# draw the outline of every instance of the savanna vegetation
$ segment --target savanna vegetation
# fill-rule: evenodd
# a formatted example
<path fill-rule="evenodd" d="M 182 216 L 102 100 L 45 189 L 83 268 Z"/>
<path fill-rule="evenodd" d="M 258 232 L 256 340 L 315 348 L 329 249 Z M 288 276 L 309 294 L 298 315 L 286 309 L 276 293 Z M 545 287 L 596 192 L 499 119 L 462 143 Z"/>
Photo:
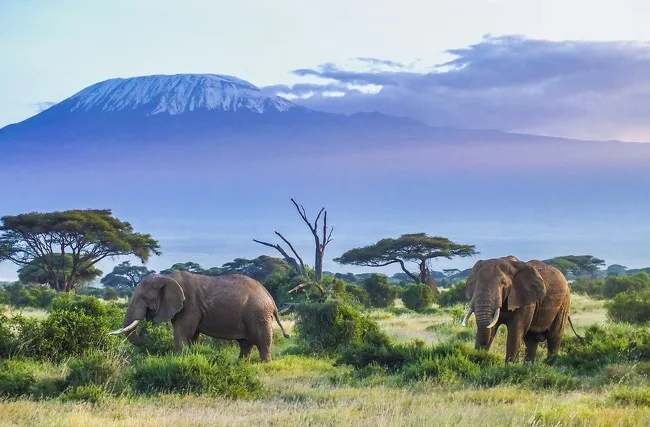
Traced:
<path fill-rule="evenodd" d="M 650 276 L 619 266 L 611 270 L 595 257 L 558 257 L 570 261 L 587 263 L 562 272 L 572 278 L 572 320 L 582 339 L 567 331 L 558 357 L 546 361 L 543 345 L 536 363 L 503 363 L 506 330 L 500 329 L 490 352 L 474 349 L 473 318 L 466 329 L 459 325 L 465 311 L 466 297 L 463 271 L 451 269 L 435 274 L 426 259 L 420 271 L 391 277 L 379 274 L 331 274 L 321 268 L 320 275 L 300 258 L 284 235 L 277 234 L 289 249 L 281 259 L 264 255 L 254 259 L 237 258 L 219 267 L 205 268 L 193 262 L 179 262 L 163 272 L 188 271 L 209 275 L 244 273 L 262 282 L 282 310 L 283 323 L 292 333 L 286 339 L 275 326 L 273 361 L 261 364 L 256 350 L 250 360 L 237 362 L 238 343 L 203 337 L 201 342 L 174 355 L 171 324 L 145 322 L 149 339 L 144 347 L 135 347 L 121 336 L 109 336 L 106 332 L 123 326 L 128 298 L 139 281 L 151 272 L 144 266 L 121 262 L 101 280 L 101 287 L 84 285 L 80 271 L 93 265 L 72 253 L 31 254 L 12 229 L 0 229 L 8 260 L 20 259 L 19 268 L 38 264 L 49 280 L 32 279 L 4 285 L 0 288 L 0 420 L 19 425 L 463 425 L 647 425 L 650 413 Z M 464 256 L 475 248 L 435 237 L 439 245 L 456 245 L 442 256 Z M 315 232 L 315 260 L 322 256 L 332 231 L 326 225 L 322 234 Z M 144 243 L 142 257 L 160 250 L 151 236 L 137 235 L 133 245 Z M 317 222 L 309 222 L 303 207 L 293 202 L 309 229 L 318 231 Z M 432 254 L 432 248 L 423 246 L 424 256 L 404 255 L 403 260 L 419 260 Z M 14 244 L 8 247 L 7 230 Z M 418 241 L 430 237 L 416 233 Z"/>

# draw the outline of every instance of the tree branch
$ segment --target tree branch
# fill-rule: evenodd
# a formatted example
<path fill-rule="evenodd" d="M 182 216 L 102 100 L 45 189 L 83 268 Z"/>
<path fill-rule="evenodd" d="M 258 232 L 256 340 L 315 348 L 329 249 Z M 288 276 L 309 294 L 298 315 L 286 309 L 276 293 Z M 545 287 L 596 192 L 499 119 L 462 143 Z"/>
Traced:
<path fill-rule="evenodd" d="M 302 259 L 294 248 L 292 244 L 280 233 L 277 231 L 275 231 L 275 234 L 279 236 L 289 247 L 298 260 L 302 269 L 302 273 L 306 275 L 306 269 L 304 263 Z"/>
<path fill-rule="evenodd" d="M 254 239 L 252 240 L 255 242 L 275 249 L 282 254 L 284 258 L 299 275 L 305 274 L 302 272 L 300 267 L 295 259 L 287 254 L 287 252 L 278 244 L 273 244 Z"/>

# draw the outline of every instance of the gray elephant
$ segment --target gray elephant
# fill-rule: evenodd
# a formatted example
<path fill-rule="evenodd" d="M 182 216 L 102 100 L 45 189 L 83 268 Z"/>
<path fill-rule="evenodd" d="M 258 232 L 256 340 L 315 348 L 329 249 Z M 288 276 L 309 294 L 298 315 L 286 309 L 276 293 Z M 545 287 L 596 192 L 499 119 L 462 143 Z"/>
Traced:
<path fill-rule="evenodd" d="M 266 362 L 271 360 L 271 350 L 273 338 L 273 319 L 277 321 L 285 337 L 289 337 L 280 321 L 276 305 L 272 297 L 260 282 L 243 275 L 235 274 L 212 277 L 185 272 L 176 272 L 168 276 L 153 274 L 146 277 L 137 285 L 127 310 L 124 327 L 109 334 L 127 334 L 129 341 L 136 345 L 145 345 L 146 337 L 134 331 L 139 323 L 145 318 L 158 323 L 171 320 L 174 332 L 174 347 L 177 354 L 184 346 L 196 342 L 200 333 L 219 339 L 238 340 L 240 348 L 239 358 L 246 358 L 250 355 L 253 345 L 257 346 L 262 361 Z"/>
<path fill-rule="evenodd" d="M 522 342 L 526 344 L 526 361 L 535 361 L 538 343 L 547 341 L 549 357 L 553 357 L 558 351 L 564 332 L 569 315 L 571 296 L 567 281 L 562 273 L 554 267 L 537 260 L 523 262 L 513 256 L 477 261 L 467 281 L 467 296 L 470 300 L 469 308 L 462 323 L 465 327 L 472 313 L 476 313 L 477 332 L 475 344 L 476 349 L 489 349 L 500 325 L 505 324 L 507 328 L 506 362 L 517 360 Z"/>

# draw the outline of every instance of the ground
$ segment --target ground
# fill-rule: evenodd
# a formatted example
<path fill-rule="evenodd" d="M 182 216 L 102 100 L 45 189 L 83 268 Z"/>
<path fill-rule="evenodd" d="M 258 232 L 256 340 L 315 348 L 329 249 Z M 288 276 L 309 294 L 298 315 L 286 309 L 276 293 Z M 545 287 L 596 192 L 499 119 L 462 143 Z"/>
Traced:
<path fill-rule="evenodd" d="M 650 400 L 628 404 L 620 398 L 619 385 L 594 387 L 586 391 L 563 392 L 531 390 L 512 386 L 483 389 L 454 386 L 448 387 L 426 383 L 403 386 L 384 381 L 349 381 L 351 369 L 345 366 L 335 366 L 334 360 L 282 354 L 288 343 L 279 343 L 274 350 L 274 360 L 267 364 L 255 363 L 267 391 L 263 397 L 254 401 L 188 396 L 165 395 L 161 397 L 117 398 L 98 405 L 68 402 L 58 400 L 42 401 L 21 400 L 0 402 L 0 425 L 87 426 L 108 425 L 143 426 L 221 426 L 242 424 L 260 426 L 347 425 L 374 426 L 475 425 L 535 425 L 583 425 L 587 426 L 647 425 L 650 418 Z M 420 339 L 427 342 L 438 342 L 453 334 L 463 333 L 456 317 L 464 313 L 400 314 L 396 311 L 381 310 L 371 314 L 392 338 L 402 340 Z M 602 303 L 577 296 L 573 300 L 572 318 L 579 333 L 589 324 L 607 322 Z M 505 331 L 500 331 L 492 351 L 503 355 Z M 289 318 L 283 321 L 288 329 L 293 329 Z M 467 340 L 471 339 L 471 328 L 467 328 Z"/>

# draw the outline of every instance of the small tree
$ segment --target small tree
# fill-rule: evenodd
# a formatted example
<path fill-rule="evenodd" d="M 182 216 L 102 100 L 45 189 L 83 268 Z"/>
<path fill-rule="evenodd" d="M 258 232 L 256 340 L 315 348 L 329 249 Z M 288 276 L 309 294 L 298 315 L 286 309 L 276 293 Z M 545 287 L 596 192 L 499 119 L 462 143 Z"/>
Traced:
<path fill-rule="evenodd" d="M 58 291 L 71 291 L 75 286 L 79 271 L 84 268 L 89 268 L 107 257 L 132 255 L 138 257 L 144 264 L 152 253 L 159 255 L 159 243 L 149 235 L 135 232 L 130 224 L 113 217 L 111 210 L 86 209 L 44 213 L 37 212 L 3 217 L 0 229 L 0 260 L 9 260 L 20 266 L 26 266 L 36 261 L 46 271 L 49 283 L 55 285 Z M 66 256 L 71 256 L 72 264 L 68 272 L 65 267 Z"/>
<path fill-rule="evenodd" d="M 405 234 L 396 239 L 391 238 L 383 239 L 376 243 L 368 246 L 349 250 L 339 257 L 334 259 L 337 263 L 373 267 L 380 267 L 398 263 L 403 271 L 416 283 L 426 284 L 432 279 L 427 264 L 430 260 L 443 257 L 449 259 L 456 256 L 465 257 L 477 254 L 473 245 L 465 245 L 456 243 L 446 238 L 438 236 L 429 236 L 424 233 L 417 233 L 413 234 Z M 416 273 L 406 268 L 405 262 L 416 262 L 420 270 Z"/>
<path fill-rule="evenodd" d="M 402 293 L 402 300 L 407 308 L 418 311 L 422 310 L 430 306 L 434 301 L 434 294 L 432 290 L 429 286 L 422 284 L 412 284 Z"/>
<path fill-rule="evenodd" d="M 149 269 L 144 266 L 132 266 L 129 261 L 126 261 L 114 267 L 113 271 L 101 279 L 101 283 L 106 287 L 118 289 L 124 289 L 135 288 L 141 280 L 148 275 L 154 273 L 154 271 Z"/>
<path fill-rule="evenodd" d="M 282 259 L 265 255 L 262 255 L 253 259 L 237 258 L 231 262 L 224 264 L 221 268 L 222 274 L 229 274 L 236 273 L 245 275 L 253 278 L 261 282 L 265 282 L 267 278 L 274 274 L 286 272 L 292 268 Z"/>
<path fill-rule="evenodd" d="M 378 274 L 373 274 L 365 280 L 364 279 L 363 285 L 370 299 L 372 306 L 380 308 L 391 306 L 397 297 L 397 289 L 389 284 L 386 276 Z"/>
<path fill-rule="evenodd" d="M 198 274 L 204 274 L 205 269 L 197 263 L 193 262 L 187 262 L 183 263 L 176 263 L 172 265 L 169 269 L 163 270 L 159 273 L 163 275 L 168 275 L 174 272 L 179 271 L 183 271 Z"/>

